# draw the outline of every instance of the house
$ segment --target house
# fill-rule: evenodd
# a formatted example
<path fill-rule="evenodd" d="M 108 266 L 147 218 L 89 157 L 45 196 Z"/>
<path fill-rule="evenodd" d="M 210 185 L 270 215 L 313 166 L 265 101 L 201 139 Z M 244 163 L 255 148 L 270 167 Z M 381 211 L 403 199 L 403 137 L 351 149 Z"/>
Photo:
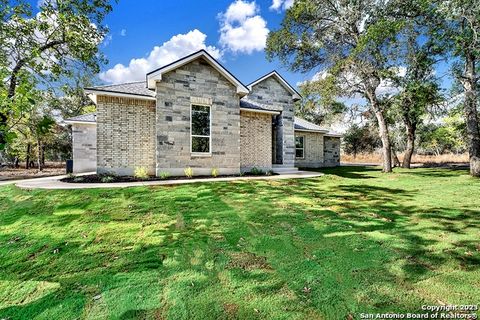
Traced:
<path fill-rule="evenodd" d="M 340 136 L 307 121 L 294 117 L 294 102 L 301 98 L 299 93 L 275 71 L 264 76 L 246 86 L 205 51 L 201 50 L 146 74 L 146 81 L 93 87 L 85 89 L 96 105 L 96 113 L 79 116 L 66 120 L 73 126 L 73 152 L 74 172 L 95 171 L 99 173 L 112 172 L 121 175 L 132 175 L 136 167 L 145 167 L 151 175 L 160 175 L 163 171 L 175 175 L 184 175 L 185 167 L 191 167 L 195 175 L 209 175 L 214 167 L 222 174 L 236 174 L 250 170 L 255 167 L 263 170 L 294 171 L 298 167 L 338 166 L 340 158 Z"/>

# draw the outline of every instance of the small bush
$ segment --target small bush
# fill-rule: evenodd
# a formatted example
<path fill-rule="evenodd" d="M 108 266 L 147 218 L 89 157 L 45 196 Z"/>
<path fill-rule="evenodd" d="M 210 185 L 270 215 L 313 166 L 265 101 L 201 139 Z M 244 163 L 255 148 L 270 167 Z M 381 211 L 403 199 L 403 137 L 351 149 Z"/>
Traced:
<path fill-rule="evenodd" d="M 267 176 L 269 176 L 273 175 L 274 171 L 273 173 L 273 170 L 268 170 L 266 173 Z"/>
<path fill-rule="evenodd" d="M 68 179 L 70 179 L 74 180 L 76 177 L 77 176 L 73 173 L 68 173 L 67 176 Z"/>
<path fill-rule="evenodd" d="M 162 171 L 164 172 L 160 172 L 159 175 L 162 180 L 165 180 L 169 178 L 170 177 L 170 173 L 168 172 Z"/>
<path fill-rule="evenodd" d="M 212 177 L 216 178 L 219 174 L 219 170 L 217 168 L 213 168 L 211 172 Z"/>
<path fill-rule="evenodd" d="M 114 177 L 110 175 L 103 175 L 100 179 L 101 182 L 104 183 L 110 183 L 114 181 Z"/>
<path fill-rule="evenodd" d="M 134 171 L 134 177 L 138 179 L 144 180 L 149 178 L 148 171 L 145 167 L 136 167 Z"/>
<path fill-rule="evenodd" d="M 84 178 L 80 176 L 81 177 L 73 177 L 73 182 L 77 182 L 77 183 L 85 181 L 84 180 Z"/>
<path fill-rule="evenodd" d="M 264 171 L 255 167 L 253 167 L 250 172 L 251 175 L 264 175 L 265 173 Z"/>
<path fill-rule="evenodd" d="M 184 169 L 184 173 L 186 177 L 191 178 L 192 178 L 194 173 L 193 174 L 193 169 L 190 167 L 188 167 Z"/>

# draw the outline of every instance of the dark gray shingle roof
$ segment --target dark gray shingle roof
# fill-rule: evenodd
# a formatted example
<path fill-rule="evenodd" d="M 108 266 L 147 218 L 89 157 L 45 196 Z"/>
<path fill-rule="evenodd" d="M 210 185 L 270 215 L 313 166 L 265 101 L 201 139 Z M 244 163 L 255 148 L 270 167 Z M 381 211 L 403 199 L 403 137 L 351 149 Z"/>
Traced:
<path fill-rule="evenodd" d="M 240 107 L 243 108 L 256 110 L 267 111 L 275 111 L 267 108 L 269 107 L 268 106 L 246 99 L 241 99 L 240 102 Z"/>
<path fill-rule="evenodd" d="M 81 115 L 74 117 L 72 117 L 64 120 L 67 122 L 90 122 L 95 123 L 96 121 L 96 114 L 94 113 L 90 113 L 82 115 Z"/>
<path fill-rule="evenodd" d="M 328 132 L 328 129 L 321 128 L 321 127 L 317 125 L 300 118 L 296 117 L 295 116 L 294 123 L 294 128 L 298 130 L 317 131 L 321 131 Z"/>
<path fill-rule="evenodd" d="M 118 84 L 97 86 L 89 88 L 85 88 L 86 91 L 90 90 L 110 92 L 117 93 L 131 94 L 144 96 L 155 97 L 155 91 L 151 90 L 146 87 L 146 81 L 140 81 L 138 82 L 134 82 Z"/>

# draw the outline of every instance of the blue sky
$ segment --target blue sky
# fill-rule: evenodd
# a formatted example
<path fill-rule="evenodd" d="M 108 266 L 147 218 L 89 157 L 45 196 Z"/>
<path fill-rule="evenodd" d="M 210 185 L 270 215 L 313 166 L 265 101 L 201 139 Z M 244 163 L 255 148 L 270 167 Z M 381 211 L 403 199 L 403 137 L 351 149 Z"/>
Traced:
<path fill-rule="evenodd" d="M 243 82 L 247 84 L 274 69 L 278 71 L 294 86 L 300 81 L 310 78 L 312 74 L 291 73 L 277 61 L 268 62 L 263 49 L 267 32 L 278 28 L 284 14 L 284 9 L 293 1 L 285 0 L 263 0 L 238 2 L 231 0 L 188 0 L 166 1 L 144 0 L 140 1 L 128 0 L 119 0 L 105 22 L 110 27 L 110 34 L 102 45 L 102 50 L 107 56 L 109 64 L 103 67 L 100 77 L 106 83 L 137 80 L 142 68 L 149 71 L 189 51 L 195 51 L 205 46 L 218 57 L 222 64 Z M 129 67 L 131 59 L 141 59 L 135 62 Z M 149 56 L 156 46 L 158 47 L 149 60 Z M 118 64 L 124 65 L 112 70 Z"/>

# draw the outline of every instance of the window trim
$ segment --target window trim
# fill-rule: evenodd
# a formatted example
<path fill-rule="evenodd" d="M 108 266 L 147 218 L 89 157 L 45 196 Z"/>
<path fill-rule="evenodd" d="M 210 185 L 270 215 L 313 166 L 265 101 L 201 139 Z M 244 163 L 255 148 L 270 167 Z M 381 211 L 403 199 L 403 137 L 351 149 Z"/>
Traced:
<path fill-rule="evenodd" d="M 212 107 L 210 104 L 194 103 L 190 103 L 190 152 L 192 156 L 211 156 L 212 152 Z M 192 132 L 192 112 L 193 106 L 197 106 L 208 107 L 209 109 L 209 136 L 193 135 Z M 202 137 L 204 138 L 208 137 L 209 139 L 209 152 L 196 152 L 192 151 L 193 144 L 192 143 L 192 138 L 195 137 Z"/>
<path fill-rule="evenodd" d="M 297 135 L 299 136 L 295 136 L 295 158 L 298 159 L 305 159 L 305 151 L 306 147 L 305 146 L 305 142 L 306 140 L 305 135 Z M 297 148 L 296 141 L 297 138 L 302 138 L 303 140 L 303 147 L 301 148 Z M 297 157 L 296 153 L 297 149 L 300 150 L 302 150 L 302 157 Z"/>

